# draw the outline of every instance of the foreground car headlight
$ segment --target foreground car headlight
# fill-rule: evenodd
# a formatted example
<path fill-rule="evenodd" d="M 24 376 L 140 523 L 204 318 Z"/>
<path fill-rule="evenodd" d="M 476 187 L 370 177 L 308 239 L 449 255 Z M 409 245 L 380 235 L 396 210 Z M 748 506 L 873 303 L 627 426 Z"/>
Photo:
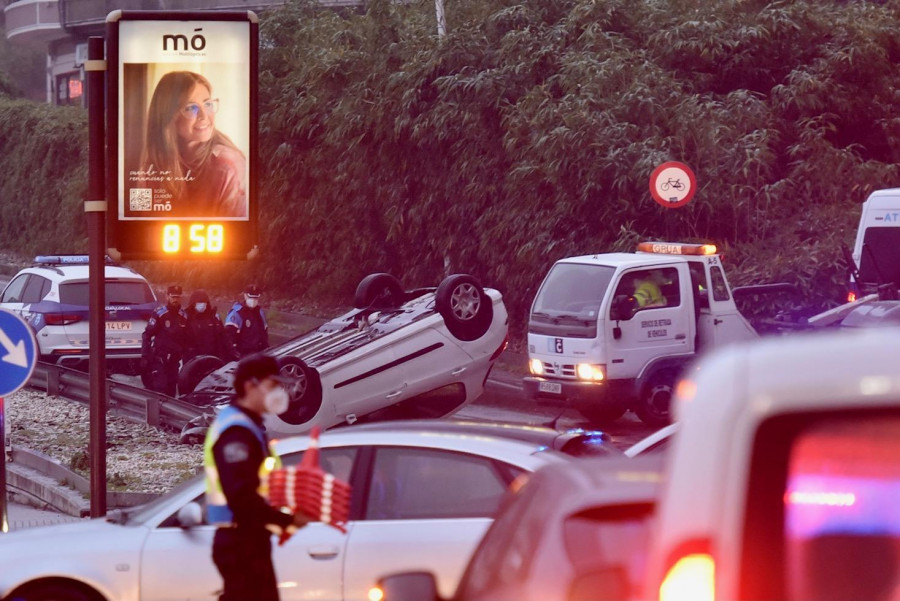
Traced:
<path fill-rule="evenodd" d="M 605 378 L 604 367 L 603 365 L 578 364 L 576 369 L 578 378 L 587 381 L 601 381 Z"/>
<path fill-rule="evenodd" d="M 543 375 L 544 371 L 543 363 L 540 359 L 532 358 L 529 364 L 529 368 L 532 374 L 538 376 Z"/>

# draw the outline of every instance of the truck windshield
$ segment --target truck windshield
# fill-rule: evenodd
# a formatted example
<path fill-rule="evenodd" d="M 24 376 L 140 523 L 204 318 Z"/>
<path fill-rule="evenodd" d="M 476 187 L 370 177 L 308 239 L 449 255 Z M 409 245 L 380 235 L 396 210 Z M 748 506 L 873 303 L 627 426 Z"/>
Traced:
<path fill-rule="evenodd" d="M 615 272 L 615 267 L 596 265 L 565 263 L 558 263 L 551 270 L 540 289 L 533 305 L 532 318 L 563 320 L 571 318 L 596 324 L 600 306 Z"/>
<path fill-rule="evenodd" d="M 859 268 L 861 284 L 873 284 L 893 282 L 900 286 L 900 227 L 868 227 L 865 233 Z"/>

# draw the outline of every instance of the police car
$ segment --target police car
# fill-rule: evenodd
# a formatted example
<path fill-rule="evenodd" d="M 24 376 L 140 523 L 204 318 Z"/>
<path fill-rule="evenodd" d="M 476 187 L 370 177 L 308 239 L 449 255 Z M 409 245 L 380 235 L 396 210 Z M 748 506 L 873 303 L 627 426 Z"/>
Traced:
<path fill-rule="evenodd" d="M 66 365 L 75 365 L 87 359 L 89 354 L 88 328 L 89 308 L 89 290 L 88 257 L 84 255 L 37 256 L 32 266 L 21 270 L 9 282 L 0 296 L 0 306 L 23 317 L 35 331 L 41 360 Z M 107 359 L 139 359 L 141 354 L 141 335 L 147 323 L 150 313 L 158 304 L 154 293 L 145 278 L 133 270 L 107 260 L 105 268 L 106 329 Z"/>
<path fill-rule="evenodd" d="M 359 283 L 354 301 L 355 309 L 268 351 L 280 361 L 282 373 L 295 377 L 289 410 L 277 416 L 267 416 L 267 429 L 278 435 L 303 434 L 316 425 L 325 428 L 344 423 L 399 417 L 438 417 L 451 413 L 482 394 L 489 371 L 508 343 L 508 317 L 500 291 L 484 287 L 471 275 L 457 274 L 445 278 L 437 288 L 422 288 L 406 291 L 395 277 L 383 273 L 369 275 Z M 213 407 L 230 401 L 234 393 L 232 382 L 236 361 L 215 370 L 216 358 L 200 356 L 183 366 L 179 385 L 182 390 L 196 368 L 208 373 L 183 399 L 211 410 L 185 429 L 199 439 L 214 415 Z"/>

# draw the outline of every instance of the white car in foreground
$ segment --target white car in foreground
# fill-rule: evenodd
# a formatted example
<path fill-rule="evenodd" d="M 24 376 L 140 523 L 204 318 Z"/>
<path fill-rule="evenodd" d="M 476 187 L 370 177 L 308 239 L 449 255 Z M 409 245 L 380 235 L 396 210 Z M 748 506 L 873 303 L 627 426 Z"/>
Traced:
<path fill-rule="evenodd" d="M 434 573 L 441 593 L 450 596 L 471 553 L 491 521 L 507 488 L 518 476 L 575 455 L 620 455 L 605 434 L 580 431 L 561 433 L 551 429 L 441 420 L 370 424 L 324 432 L 319 443 L 322 468 L 353 485 L 347 535 L 321 523 L 311 523 L 273 551 L 282 601 L 317 600 L 362 600 L 381 574 L 422 569 Z M 34 601 L 212 601 L 223 584 L 210 556 L 215 527 L 198 521 L 204 501 L 203 480 L 197 477 L 150 504 L 102 519 L 23 530 L 0 535 L 0 599 Z M 287 465 L 298 463 L 309 441 L 305 436 L 280 441 L 276 449 Z"/>
<path fill-rule="evenodd" d="M 288 435 L 307 433 L 315 424 L 324 429 L 343 423 L 396 416 L 437 417 L 446 415 L 481 396 L 489 371 L 508 343 L 508 316 L 499 291 L 482 287 L 474 277 L 463 274 L 449 276 L 437 287 L 404 291 L 398 280 L 387 274 L 373 274 L 362 280 L 356 292 L 355 309 L 303 335 L 267 350 L 280 360 L 282 372 L 296 377 L 289 410 L 277 416 L 268 416 L 267 427 L 273 434 Z M 211 410 L 186 428 L 186 436 L 200 437 L 214 414 L 214 408 L 232 399 L 235 361 L 212 372 L 222 362 L 214 357 L 198 357 L 183 367 L 178 387 L 192 390 L 182 399 Z"/>

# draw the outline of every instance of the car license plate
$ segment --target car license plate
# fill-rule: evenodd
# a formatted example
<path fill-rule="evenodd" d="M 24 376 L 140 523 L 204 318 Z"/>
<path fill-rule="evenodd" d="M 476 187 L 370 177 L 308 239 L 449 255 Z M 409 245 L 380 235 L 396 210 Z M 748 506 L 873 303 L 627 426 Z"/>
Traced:
<path fill-rule="evenodd" d="M 132 322 L 122 321 L 107 321 L 106 324 L 106 331 L 130 331 L 132 328 Z"/>
<path fill-rule="evenodd" d="M 542 392 L 557 394 L 562 394 L 562 387 L 561 383 L 549 382 L 539 382 L 539 391 Z"/>

